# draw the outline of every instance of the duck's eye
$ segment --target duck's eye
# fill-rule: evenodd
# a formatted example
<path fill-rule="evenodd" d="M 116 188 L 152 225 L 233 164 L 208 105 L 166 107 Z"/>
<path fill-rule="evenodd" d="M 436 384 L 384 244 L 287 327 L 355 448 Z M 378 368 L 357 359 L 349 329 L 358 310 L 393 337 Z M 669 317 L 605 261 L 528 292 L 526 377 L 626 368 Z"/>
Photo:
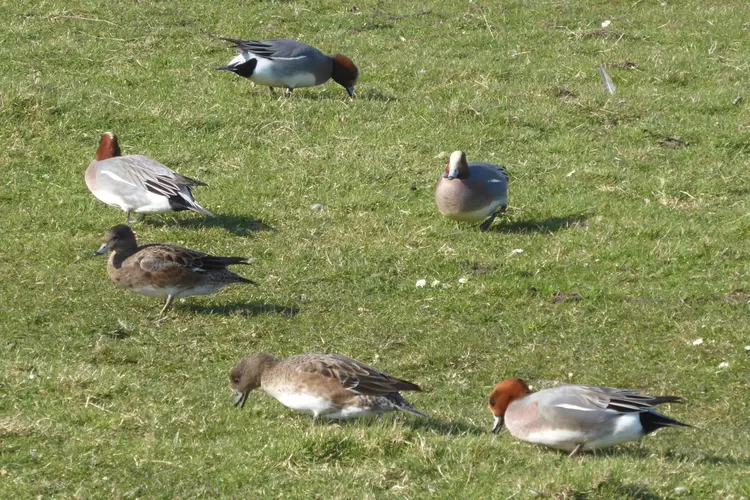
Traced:
<path fill-rule="evenodd" d="M 493 398 L 491 398 L 489 402 L 490 406 L 495 406 L 496 404 L 496 400 Z"/>
<path fill-rule="evenodd" d="M 238 384 L 240 380 L 239 378 L 235 378 L 234 377 L 233 382 L 237 384 L 237 382 Z"/>

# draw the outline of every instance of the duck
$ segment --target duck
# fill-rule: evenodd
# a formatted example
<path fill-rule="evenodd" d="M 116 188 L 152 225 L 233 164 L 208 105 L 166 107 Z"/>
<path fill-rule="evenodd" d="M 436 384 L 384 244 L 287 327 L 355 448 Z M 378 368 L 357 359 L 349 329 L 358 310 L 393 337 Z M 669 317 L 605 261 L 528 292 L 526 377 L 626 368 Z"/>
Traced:
<path fill-rule="evenodd" d="M 421 391 L 420 387 L 414 383 L 393 377 L 361 362 L 338 354 L 318 353 L 298 354 L 282 360 L 271 354 L 262 352 L 248 355 L 238 362 L 230 371 L 230 384 L 236 395 L 234 405 L 243 408 L 250 392 L 259 388 L 278 400 L 283 405 L 296 411 L 312 415 L 314 422 L 320 417 L 327 419 L 345 419 L 400 410 L 422 417 L 427 417 L 407 402 L 398 391 Z"/>
<path fill-rule="evenodd" d="M 146 214 L 161 213 L 173 211 L 191 210 L 208 217 L 215 217 L 212 213 L 200 205 L 193 196 L 190 187 L 207 185 L 203 182 L 189 178 L 175 172 L 157 161 L 142 155 L 132 155 L 122 156 L 117 136 L 111 132 L 105 132 L 101 137 L 95 160 L 86 168 L 85 181 L 88 188 L 95 197 L 106 204 L 121 208 L 126 214 L 128 223 L 134 223 L 133 213 Z"/>
<path fill-rule="evenodd" d="M 359 70 L 349 57 L 341 54 L 329 55 L 309 45 L 291 39 L 280 39 L 257 41 L 218 37 L 232 44 L 240 53 L 227 64 L 216 69 L 230 71 L 255 83 L 269 87 L 272 93 L 275 87 L 286 88 L 290 94 L 296 88 L 308 87 L 321 85 L 331 79 L 345 88 L 350 97 L 354 98 L 354 87 L 359 77 Z"/>
<path fill-rule="evenodd" d="M 443 216 L 455 221 L 476 222 L 484 220 L 479 229 L 485 231 L 489 229 L 497 215 L 504 213 L 507 209 L 508 187 L 509 178 L 505 170 L 500 166 L 482 162 L 467 163 L 466 153 L 462 151 L 455 151 L 450 155 L 449 163 L 444 166 L 444 172 L 438 180 L 435 192 L 435 200 L 438 209 Z"/>
<path fill-rule="evenodd" d="M 571 457 L 584 450 L 608 447 L 635 440 L 662 427 L 690 427 L 688 425 L 656 412 L 653 407 L 666 403 L 681 403 L 682 399 L 677 396 L 649 396 L 638 390 L 620 389 L 598 386 L 576 385 L 565 385 L 532 393 L 527 384 L 522 379 L 505 379 L 494 387 L 489 399 L 489 407 L 494 416 L 492 432 L 496 433 L 505 425 L 513 436 L 520 440 L 570 452 Z"/>
<path fill-rule="evenodd" d="M 165 302 L 160 314 L 164 315 L 170 308 L 175 298 L 215 293 L 231 283 L 257 284 L 228 270 L 227 266 L 237 264 L 249 264 L 248 259 L 244 257 L 221 257 L 167 244 L 154 244 L 138 246 L 135 235 L 130 227 L 124 224 L 120 224 L 109 229 L 104 236 L 104 242 L 93 255 L 99 255 L 111 252 L 108 262 L 107 271 L 110 278 L 119 286 L 143 295 L 164 298 Z"/>

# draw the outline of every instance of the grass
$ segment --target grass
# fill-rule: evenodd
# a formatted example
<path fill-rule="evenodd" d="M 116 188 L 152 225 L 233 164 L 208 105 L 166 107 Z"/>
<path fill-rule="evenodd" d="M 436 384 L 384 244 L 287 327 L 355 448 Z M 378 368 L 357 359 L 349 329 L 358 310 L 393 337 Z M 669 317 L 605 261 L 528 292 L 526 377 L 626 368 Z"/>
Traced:
<path fill-rule="evenodd" d="M 750 222 L 749 36 L 746 5 L 741 0 L 665 2 L 479 1 L 115 2 L 4 2 L 0 51 L 0 147 L 2 230 L 0 432 L 0 497 L 58 497 L 428 497 L 665 498 L 683 491 L 691 498 L 738 498 L 750 496 L 749 356 Z M 189 213 L 155 217 L 135 227 L 141 242 L 170 242 L 218 254 L 253 256 L 254 267 L 238 270 L 261 284 L 177 303 L 167 321 L 155 322 L 159 301 L 118 289 L 106 276 L 104 260 L 89 258 L 107 227 L 125 221 L 122 212 L 97 202 L 87 190 L 82 177 L 104 130 L 118 132 L 125 154 L 145 154 L 211 186 L 195 190 L 199 202 L 222 217 L 209 221 Z M 605 384 L 684 396 L 688 403 L 664 411 L 696 428 L 664 430 L 639 442 L 575 459 L 514 440 L 506 431 L 493 437 L 486 399 L 495 382 L 510 375 L 525 378 L 538 388 L 560 383 Z M 231 406 L 227 372 L 245 353 L 262 350 L 282 355 L 322 350 L 346 354 L 422 385 L 427 392 L 408 396 L 431 420 L 400 416 L 316 426 L 261 393 L 252 393 L 244 412 Z M 353 58 L 362 74 L 354 102 L 335 83 L 296 91 L 291 99 L 274 99 L 266 89 L 214 69 L 232 58 L 232 50 L 208 34 L 260 39 L 289 36 Z M 487 233 L 442 219 L 434 207 L 433 188 L 447 152 L 465 149 L 470 160 L 500 162 L 511 175 L 510 212 Z M 596 66 L 605 65 L 618 88 L 613 96 L 605 92 Z"/>

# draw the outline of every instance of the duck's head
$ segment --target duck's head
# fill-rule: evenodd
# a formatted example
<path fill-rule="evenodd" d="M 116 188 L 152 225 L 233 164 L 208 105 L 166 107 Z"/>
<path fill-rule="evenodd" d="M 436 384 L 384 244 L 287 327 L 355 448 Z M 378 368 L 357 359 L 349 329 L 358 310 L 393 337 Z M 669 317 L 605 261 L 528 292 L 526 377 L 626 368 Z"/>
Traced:
<path fill-rule="evenodd" d="M 103 243 L 93 255 L 100 255 L 113 250 L 115 252 L 132 250 L 137 248 L 136 236 L 128 225 L 120 224 L 109 229 L 105 234 L 103 239 Z"/>
<path fill-rule="evenodd" d="M 243 408 L 249 393 L 250 392 L 260 387 L 262 377 L 266 370 L 280 361 L 274 355 L 267 353 L 255 353 L 247 356 L 238 362 L 231 371 L 229 376 L 230 380 L 230 384 L 236 395 L 234 405 Z"/>
<path fill-rule="evenodd" d="M 337 54 L 333 56 L 333 68 L 331 78 L 336 82 L 345 87 L 350 97 L 354 98 L 354 86 L 357 82 L 359 75 L 359 70 L 350 58 L 344 55 Z"/>
<path fill-rule="evenodd" d="M 121 156 L 121 153 L 117 137 L 113 132 L 105 132 L 101 137 L 99 146 L 96 155 L 96 160 L 99 161 L 114 157 Z"/>
<path fill-rule="evenodd" d="M 461 151 L 454 151 L 450 156 L 449 163 L 445 165 L 445 177 L 450 180 L 457 178 L 465 178 L 469 176 L 469 169 L 465 153 Z"/>
<path fill-rule="evenodd" d="M 496 385 L 491 394 L 489 400 L 489 408 L 494 416 L 494 423 L 491 432 L 496 433 L 502 428 L 504 416 L 510 403 L 524 397 L 530 393 L 530 389 L 524 381 L 520 379 L 506 379 Z"/>

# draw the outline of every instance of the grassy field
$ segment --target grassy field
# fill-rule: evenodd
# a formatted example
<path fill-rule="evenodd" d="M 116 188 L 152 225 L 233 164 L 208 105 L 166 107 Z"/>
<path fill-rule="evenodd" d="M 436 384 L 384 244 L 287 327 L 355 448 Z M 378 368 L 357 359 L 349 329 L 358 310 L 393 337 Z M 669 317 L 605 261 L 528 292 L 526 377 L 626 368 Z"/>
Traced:
<path fill-rule="evenodd" d="M 291 497 L 657 498 L 674 497 L 737 499 L 750 496 L 750 110 L 750 10 L 743 0 L 521 1 L 121 2 L 0 0 L 0 145 L 2 240 L 0 255 L 0 498 Z M 119 134 L 124 154 L 145 154 L 210 186 L 194 191 L 199 202 L 221 216 L 210 221 L 192 213 L 158 216 L 134 226 L 141 243 L 169 242 L 217 254 L 252 256 L 254 266 L 237 270 L 261 286 L 228 288 L 220 294 L 178 301 L 166 321 L 158 322 L 159 301 L 119 289 L 107 278 L 105 259 L 91 258 L 106 228 L 125 221 L 124 214 L 93 199 L 82 179 L 103 130 Z M 506 431 L 492 436 L 486 398 L 498 379 L 522 376 L 538 389 L 561 383 L 603 384 L 684 396 L 688 404 L 664 408 L 665 413 L 696 427 L 664 430 L 639 442 L 576 459 L 514 440 Z M 246 353 L 263 350 L 282 356 L 309 351 L 339 352 L 420 384 L 426 392 L 408 396 L 431 420 L 402 415 L 315 426 L 262 393 L 252 393 L 244 412 L 233 408 L 227 372 Z M 232 49 L 209 34 L 258 39 L 288 37 L 351 56 L 362 72 L 355 101 L 333 82 L 279 99 L 231 74 L 213 70 L 234 56 Z M 448 152 L 464 149 L 471 160 L 503 164 L 511 176 L 509 213 L 486 233 L 439 217 L 432 191 Z M 606 66 L 618 89 L 606 94 L 596 67 Z"/>

